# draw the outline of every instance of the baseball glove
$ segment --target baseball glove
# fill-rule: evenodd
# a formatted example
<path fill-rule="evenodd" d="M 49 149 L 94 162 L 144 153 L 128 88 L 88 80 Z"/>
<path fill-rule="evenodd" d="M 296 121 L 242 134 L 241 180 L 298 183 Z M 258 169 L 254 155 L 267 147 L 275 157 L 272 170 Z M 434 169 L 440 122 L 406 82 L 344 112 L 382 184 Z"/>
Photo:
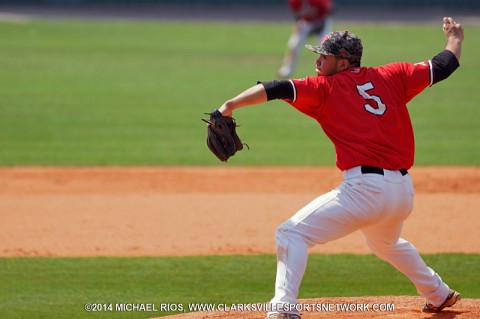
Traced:
<path fill-rule="evenodd" d="M 207 123 L 207 146 L 216 157 L 225 162 L 238 151 L 243 150 L 243 144 L 236 132 L 237 125 L 233 117 L 223 116 L 219 110 L 215 109 L 210 113 L 204 113 L 211 116 L 209 119 L 202 118 L 203 121 Z"/>

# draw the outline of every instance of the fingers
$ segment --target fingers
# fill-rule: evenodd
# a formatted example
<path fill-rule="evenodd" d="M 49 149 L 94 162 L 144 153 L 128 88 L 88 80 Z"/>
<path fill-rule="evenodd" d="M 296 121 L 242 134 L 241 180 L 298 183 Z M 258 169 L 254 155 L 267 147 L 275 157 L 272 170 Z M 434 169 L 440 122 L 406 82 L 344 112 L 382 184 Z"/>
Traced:
<path fill-rule="evenodd" d="M 453 18 L 449 17 L 444 17 L 443 20 L 443 30 L 448 39 L 448 37 L 450 37 L 457 38 L 461 40 L 463 40 L 464 34 L 463 26 L 455 21 Z"/>
<path fill-rule="evenodd" d="M 443 30 L 447 30 L 453 23 L 454 25 L 454 21 L 453 18 L 449 17 L 444 17 L 443 20 Z"/>
<path fill-rule="evenodd" d="M 459 28 L 461 28 L 461 24 L 456 23 L 452 17 L 444 17 L 443 20 L 443 30 L 448 30 L 454 27 Z"/>

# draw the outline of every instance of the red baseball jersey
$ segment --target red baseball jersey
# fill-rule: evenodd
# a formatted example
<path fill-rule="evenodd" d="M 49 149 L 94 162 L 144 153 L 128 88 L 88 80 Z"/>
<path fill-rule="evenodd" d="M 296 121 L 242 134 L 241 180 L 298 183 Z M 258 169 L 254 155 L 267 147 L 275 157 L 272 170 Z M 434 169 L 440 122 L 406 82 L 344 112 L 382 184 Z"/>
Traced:
<path fill-rule="evenodd" d="M 312 76 L 301 79 L 292 79 L 296 97 L 291 101 L 285 100 L 302 112 L 318 121 L 326 134 L 334 144 L 337 157 L 336 162 L 339 169 L 344 170 L 360 165 L 381 167 L 390 170 L 409 169 L 414 163 L 414 137 L 412 125 L 406 104 L 415 96 L 432 83 L 433 78 L 431 61 L 414 64 L 410 63 L 394 63 L 379 67 L 364 67 L 345 70 L 330 76 Z"/>

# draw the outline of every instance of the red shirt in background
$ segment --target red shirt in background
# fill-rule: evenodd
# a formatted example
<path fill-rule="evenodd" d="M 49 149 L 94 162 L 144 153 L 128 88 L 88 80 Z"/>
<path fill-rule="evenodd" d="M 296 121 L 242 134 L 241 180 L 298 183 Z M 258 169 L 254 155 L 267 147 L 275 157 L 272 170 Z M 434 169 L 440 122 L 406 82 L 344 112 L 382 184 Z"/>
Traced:
<path fill-rule="evenodd" d="M 309 22 L 325 18 L 331 11 L 333 7 L 333 2 L 330 0 L 289 0 L 290 8 L 297 18 L 305 20 Z"/>

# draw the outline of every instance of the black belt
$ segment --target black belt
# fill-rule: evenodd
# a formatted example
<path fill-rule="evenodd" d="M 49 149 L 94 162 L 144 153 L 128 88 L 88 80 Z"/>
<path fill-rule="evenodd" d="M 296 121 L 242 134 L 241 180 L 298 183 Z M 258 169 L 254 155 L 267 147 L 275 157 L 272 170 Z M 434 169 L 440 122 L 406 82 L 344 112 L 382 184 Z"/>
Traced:
<path fill-rule="evenodd" d="M 378 167 L 368 166 L 361 166 L 361 170 L 362 174 L 366 174 L 370 173 L 375 174 L 384 175 L 384 169 Z M 400 169 L 399 172 L 404 176 L 408 174 L 408 171 L 405 169 Z"/>

